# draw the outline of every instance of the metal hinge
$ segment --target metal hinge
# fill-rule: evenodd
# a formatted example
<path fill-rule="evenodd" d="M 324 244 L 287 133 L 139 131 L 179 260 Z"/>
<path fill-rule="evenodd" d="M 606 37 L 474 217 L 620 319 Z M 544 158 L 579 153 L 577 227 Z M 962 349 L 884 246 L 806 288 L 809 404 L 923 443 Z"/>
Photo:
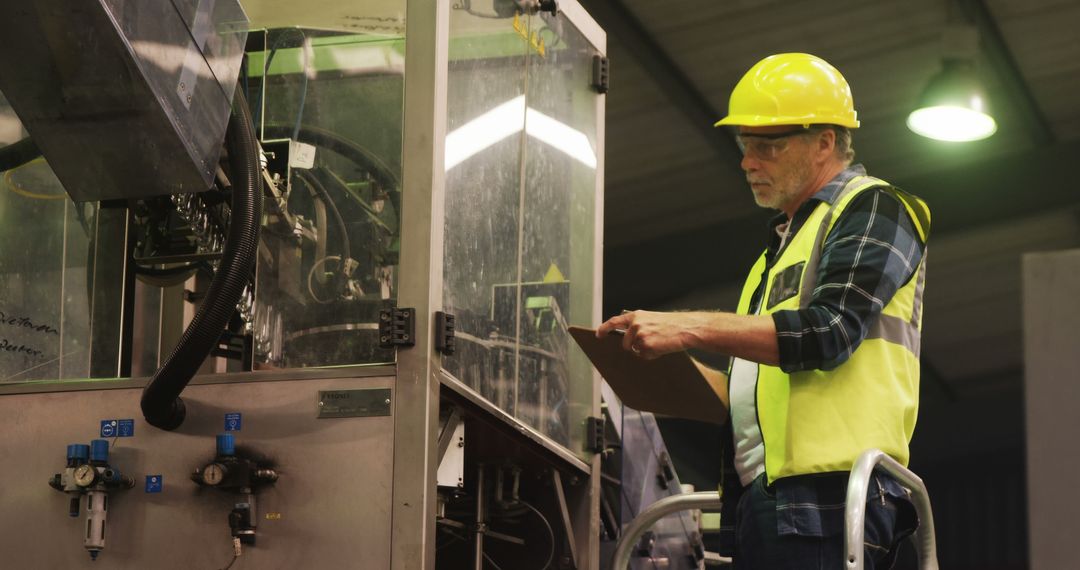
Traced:
<path fill-rule="evenodd" d="M 590 85 L 597 93 L 606 94 L 609 90 L 609 58 L 598 55 L 593 55 L 593 62 L 592 77 Z"/>
<path fill-rule="evenodd" d="M 446 355 L 452 355 L 455 351 L 455 319 L 454 315 L 440 311 L 435 312 L 435 349 L 439 352 Z"/>
<path fill-rule="evenodd" d="M 669 489 L 669 484 L 675 477 L 675 472 L 668 454 L 666 451 L 661 453 L 660 457 L 658 459 L 658 464 L 657 481 L 660 487 L 665 490 Z"/>
<path fill-rule="evenodd" d="M 380 310 L 379 332 L 380 340 L 380 346 L 384 348 L 403 347 L 410 347 L 415 345 L 415 309 L 409 308 L 392 308 Z"/>
<path fill-rule="evenodd" d="M 588 451 L 599 453 L 603 452 L 606 446 L 605 435 L 605 422 L 604 418 L 588 417 L 586 423 L 586 443 Z"/>

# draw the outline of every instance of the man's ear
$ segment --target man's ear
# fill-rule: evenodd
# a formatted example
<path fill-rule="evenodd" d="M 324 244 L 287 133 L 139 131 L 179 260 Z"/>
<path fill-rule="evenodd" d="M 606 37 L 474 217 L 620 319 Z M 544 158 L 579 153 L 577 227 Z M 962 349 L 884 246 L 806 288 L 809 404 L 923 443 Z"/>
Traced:
<path fill-rule="evenodd" d="M 836 142 L 836 132 L 831 129 L 825 129 L 819 134 L 823 135 L 816 139 L 815 153 L 820 161 L 826 159 L 835 152 Z"/>

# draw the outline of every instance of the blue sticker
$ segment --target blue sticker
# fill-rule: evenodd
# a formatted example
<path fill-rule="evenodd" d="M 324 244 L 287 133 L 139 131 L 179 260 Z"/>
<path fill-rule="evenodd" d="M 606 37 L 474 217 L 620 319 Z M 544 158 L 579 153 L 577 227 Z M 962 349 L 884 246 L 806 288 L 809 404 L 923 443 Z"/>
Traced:
<path fill-rule="evenodd" d="M 117 435 L 118 422 L 114 418 L 109 420 L 101 420 L 100 436 L 104 438 L 110 438 Z"/>
<path fill-rule="evenodd" d="M 240 431 L 242 426 L 242 417 L 241 413 L 234 412 L 225 414 L 225 422 L 224 427 L 225 431 Z"/>
<path fill-rule="evenodd" d="M 163 478 L 159 473 L 158 475 L 147 475 L 145 481 L 145 493 L 158 493 L 162 492 Z"/>
<path fill-rule="evenodd" d="M 135 423 L 133 419 L 122 419 L 118 421 L 118 437 L 134 437 Z"/>

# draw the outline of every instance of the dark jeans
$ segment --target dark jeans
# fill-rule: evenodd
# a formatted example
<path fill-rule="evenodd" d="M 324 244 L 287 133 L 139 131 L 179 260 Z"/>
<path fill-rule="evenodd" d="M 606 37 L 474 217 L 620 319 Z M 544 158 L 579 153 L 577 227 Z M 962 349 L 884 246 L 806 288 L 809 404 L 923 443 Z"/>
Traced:
<path fill-rule="evenodd" d="M 799 528 L 791 529 L 782 534 L 778 531 L 777 498 L 774 487 L 766 487 L 762 475 L 745 489 L 738 504 L 735 549 L 733 557 L 734 568 L 738 570 L 839 570 L 844 568 L 844 533 L 842 517 L 832 517 L 840 524 L 829 524 L 813 531 L 810 535 L 799 534 Z M 913 507 L 908 500 L 881 494 L 871 481 L 866 507 L 864 539 L 864 568 L 868 570 L 892 568 L 899 544 L 914 531 L 917 524 Z M 835 504 L 823 508 L 836 508 Z"/>

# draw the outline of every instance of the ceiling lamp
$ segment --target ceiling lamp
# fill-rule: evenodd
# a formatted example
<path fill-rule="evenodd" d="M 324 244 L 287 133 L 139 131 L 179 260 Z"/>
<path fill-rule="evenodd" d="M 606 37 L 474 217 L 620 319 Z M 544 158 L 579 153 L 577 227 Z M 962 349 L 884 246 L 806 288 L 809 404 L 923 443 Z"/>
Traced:
<path fill-rule="evenodd" d="M 917 108 L 908 116 L 907 125 L 912 131 L 925 137 L 952 142 L 974 141 L 990 137 L 997 129 L 996 122 L 989 112 L 985 89 L 976 76 L 973 62 L 959 60 L 945 60 L 943 70 L 932 78 L 920 97 Z"/>

